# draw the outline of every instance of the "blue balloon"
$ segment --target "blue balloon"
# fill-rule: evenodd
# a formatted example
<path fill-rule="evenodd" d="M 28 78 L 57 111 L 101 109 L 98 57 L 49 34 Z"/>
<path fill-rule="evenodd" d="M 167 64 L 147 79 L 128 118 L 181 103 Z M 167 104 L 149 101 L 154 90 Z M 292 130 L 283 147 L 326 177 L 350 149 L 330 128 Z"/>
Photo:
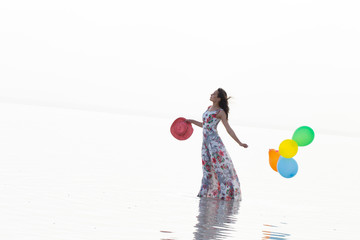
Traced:
<path fill-rule="evenodd" d="M 285 178 L 291 178 L 295 176 L 297 174 L 298 170 L 298 165 L 296 161 L 292 158 L 285 158 L 281 156 L 280 157 L 277 164 L 277 169 L 281 176 L 282 176 Z"/>

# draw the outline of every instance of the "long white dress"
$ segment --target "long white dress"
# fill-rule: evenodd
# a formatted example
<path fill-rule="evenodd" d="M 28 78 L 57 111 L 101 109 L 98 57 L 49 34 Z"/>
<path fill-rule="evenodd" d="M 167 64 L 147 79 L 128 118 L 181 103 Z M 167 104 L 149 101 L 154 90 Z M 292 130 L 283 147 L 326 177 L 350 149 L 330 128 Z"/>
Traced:
<path fill-rule="evenodd" d="M 197 197 L 207 197 L 225 200 L 230 200 L 232 199 L 241 200 L 241 196 L 240 183 L 231 159 L 225 148 L 225 147 L 217 131 L 217 126 L 220 121 L 216 116 L 223 109 L 219 109 L 214 111 L 209 111 L 210 107 L 203 115 L 203 133 L 202 156 L 203 175 L 201 188 Z"/>

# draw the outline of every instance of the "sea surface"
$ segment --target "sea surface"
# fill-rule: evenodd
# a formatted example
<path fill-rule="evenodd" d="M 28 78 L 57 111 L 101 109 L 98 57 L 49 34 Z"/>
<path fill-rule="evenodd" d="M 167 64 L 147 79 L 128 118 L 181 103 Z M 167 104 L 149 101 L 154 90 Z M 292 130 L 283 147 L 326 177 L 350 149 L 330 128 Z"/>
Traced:
<path fill-rule="evenodd" d="M 250 127 L 230 124 L 239 138 L 250 146 L 246 149 L 240 147 L 231 139 L 220 122 L 218 129 L 233 162 L 240 180 L 243 200 L 239 202 L 200 198 L 196 197 L 200 187 L 202 174 L 201 165 L 201 129 L 195 126 L 193 135 L 187 141 L 177 141 L 170 133 L 170 126 L 177 116 L 163 117 L 137 116 L 111 112 L 6 103 L 0 103 L 0 239 L 64 240 L 95 239 L 107 240 L 132 239 L 197 239 L 279 239 L 299 240 L 316 239 L 339 240 L 359 238 L 358 228 L 360 216 L 360 163 L 359 159 L 360 138 L 325 134 L 314 129 L 316 135 L 312 144 L 300 148 L 295 158 L 299 166 L 298 175 L 288 180 L 272 170 L 268 162 L 268 149 L 277 149 L 281 141 L 290 138 L 297 127 L 285 130 Z"/>

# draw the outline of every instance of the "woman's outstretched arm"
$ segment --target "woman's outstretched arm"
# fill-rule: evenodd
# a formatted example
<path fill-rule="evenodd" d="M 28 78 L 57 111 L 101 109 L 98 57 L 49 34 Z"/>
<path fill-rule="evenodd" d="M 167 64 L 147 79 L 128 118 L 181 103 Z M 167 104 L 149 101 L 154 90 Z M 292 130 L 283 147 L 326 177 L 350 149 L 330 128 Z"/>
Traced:
<path fill-rule="evenodd" d="M 230 126 L 226 118 L 226 113 L 224 111 L 220 111 L 220 114 L 219 112 L 218 116 L 222 121 L 229 135 L 241 146 L 245 148 L 249 147 L 248 146 L 247 144 L 241 142 L 237 137 L 235 133 L 231 127 Z"/>
<path fill-rule="evenodd" d="M 186 119 L 186 121 L 191 123 L 197 126 L 202 128 L 203 124 L 202 126 L 202 123 L 191 119 Z"/>

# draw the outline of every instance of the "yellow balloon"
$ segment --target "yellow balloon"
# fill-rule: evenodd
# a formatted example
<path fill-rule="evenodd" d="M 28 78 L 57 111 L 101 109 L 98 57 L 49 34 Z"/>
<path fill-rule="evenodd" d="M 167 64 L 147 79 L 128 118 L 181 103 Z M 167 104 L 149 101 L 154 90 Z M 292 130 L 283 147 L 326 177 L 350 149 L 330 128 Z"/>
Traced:
<path fill-rule="evenodd" d="M 298 145 L 294 140 L 290 139 L 285 139 L 287 140 L 282 141 L 280 145 L 279 146 L 279 151 L 280 155 L 284 157 L 285 158 L 291 158 L 295 156 L 297 154 L 298 150 Z"/>

